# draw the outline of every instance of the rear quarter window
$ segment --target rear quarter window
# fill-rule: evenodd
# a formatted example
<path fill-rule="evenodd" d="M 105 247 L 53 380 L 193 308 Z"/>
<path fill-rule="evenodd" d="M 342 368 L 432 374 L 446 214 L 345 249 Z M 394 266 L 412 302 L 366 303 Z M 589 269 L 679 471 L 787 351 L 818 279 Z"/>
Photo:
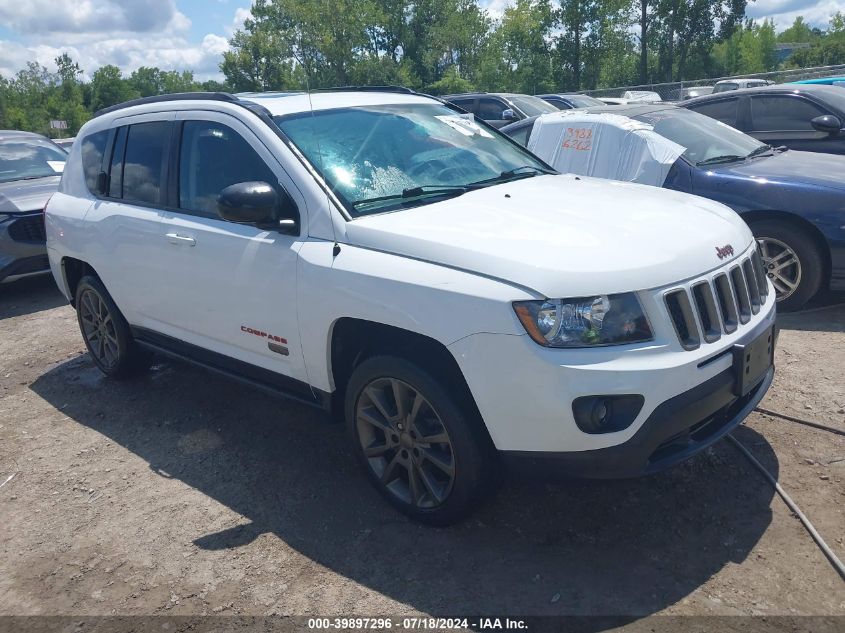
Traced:
<path fill-rule="evenodd" d="M 82 164 L 86 185 L 90 192 L 96 194 L 100 194 L 97 190 L 97 183 L 99 175 L 103 169 L 103 157 L 108 139 L 109 134 L 109 130 L 105 130 L 88 135 L 83 139 L 80 147 L 81 151 Z"/>
<path fill-rule="evenodd" d="M 737 122 L 738 106 L 738 99 L 722 99 L 724 100 L 713 101 L 691 106 L 688 109 L 710 117 L 735 128 Z"/>

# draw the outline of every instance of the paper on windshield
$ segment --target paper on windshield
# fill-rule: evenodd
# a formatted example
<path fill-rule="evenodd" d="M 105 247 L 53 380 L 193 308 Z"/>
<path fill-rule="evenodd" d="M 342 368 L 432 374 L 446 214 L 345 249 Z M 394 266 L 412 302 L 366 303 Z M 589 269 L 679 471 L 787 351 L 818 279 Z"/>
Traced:
<path fill-rule="evenodd" d="M 480 126 L 476 123 L 473 114 L 442 115 L 435 117 L 439 120 L 448 125 L 465 136 L 470 136 L 479 135 L 488 138 L 492 138 L 492 134 Z"/>
<path fill-rule="evenodd" d="M 653 126 L 620 115 L 610 114 L 594 114 L 572 111 L 541 115 L 534 124 L 528 143 L 528 149 L 561 172 L 657 186 L 662 186 L 672 166 L 683 153 L 687 149 L 654 132 Z"/>
<path fill-rule="evenodd" d="M 65 165 L 65 161 L 60 161 L 48 160 L 47 162 L 49 167 L 56 173 L 62 173 Z"/>

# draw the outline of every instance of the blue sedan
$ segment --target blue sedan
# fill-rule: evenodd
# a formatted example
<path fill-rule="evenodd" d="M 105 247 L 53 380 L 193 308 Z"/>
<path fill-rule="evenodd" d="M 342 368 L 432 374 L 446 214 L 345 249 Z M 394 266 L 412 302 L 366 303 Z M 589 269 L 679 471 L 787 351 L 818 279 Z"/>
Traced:
<path fill-rule="evenodd" d="M 845 289 L 845 157 L 774 148 L 704 115 L 665 104 L 644 104 L 588 109 L 584 112 L 620 115 L 652 125 L 657 133 L 686 148 L 682 156 L 673 164 L 663 187 L 698 195 L 721 202 L 741 214 L 757 237 L 769 277 L 777 292 L 780 310 L 799 309 L 823 288 Z M 536 117 L 505 126 L 501 131 L 526 146 Z"/>

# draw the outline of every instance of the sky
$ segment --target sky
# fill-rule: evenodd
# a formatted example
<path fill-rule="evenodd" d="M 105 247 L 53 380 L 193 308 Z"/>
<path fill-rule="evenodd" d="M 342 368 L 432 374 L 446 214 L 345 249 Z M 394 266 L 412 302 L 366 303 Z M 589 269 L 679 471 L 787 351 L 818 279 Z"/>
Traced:
<path fill-rule="evenodd" d="M 0 75 L 10 77 L 30 60 L 37 61 L 51 70 L 56 69 L 52 59 L 66 51 L 84 68 L 86 80 L 100 65 L 115 64 L 127 74 L 141 66 L 155 66 L 167 70 L 193 70 L 196 79 L 222 79 L 218 66 L 232 34 L 249 14 L 250 0 L 0 0 Z M 825 27 L 833 13 L 845 10 L 845 0 L 757 0 L 748 4 L 747 15 L 753 19 L 773 18 L 778 29 L 787 28 L 799 14 L 813 26 Z M 499 17 L 510 0 L 480 0 L 494 17 Z"/>

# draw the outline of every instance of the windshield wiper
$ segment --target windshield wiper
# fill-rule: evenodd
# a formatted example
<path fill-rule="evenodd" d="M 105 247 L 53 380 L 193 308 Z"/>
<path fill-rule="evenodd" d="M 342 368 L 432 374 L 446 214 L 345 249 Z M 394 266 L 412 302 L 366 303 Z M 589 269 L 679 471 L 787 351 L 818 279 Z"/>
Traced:
<path fill-rule="evenodd" d="M 533 176 L 541 174 L 550 174 L 555 172 L 532 165 L 523 165 L 512 169 L 504 171 L 499 175 L 498 179 L 505 179 L 512 178 L 518 175 Z M 525 170 L 533 170 L 530 172 L 522 174 Z"/>
<path fill-rule="evenodd" d="M 423 197 L 446 196 L 458 196 L 469 191 L 518 178 L 532 177 L 541 174 L 553 174 L 553 171 L 531 165 L 525 165 L 504 171 L 495 177 L 462 185 L 420 185 L 404 189 L 401 193 L 365 199 L 354 202 L 352 206 L 357 207 L 368 204 L 385 201 Z M 530 169 L 530 172 L 520 173 Z"/>
<path fill-rule="evenodd" d="M 741 161 L 747 157 L 733 154 L 735 155 L 724 155 L 712 157 L 698 162 L 695 164 L 698 166 L 710 165 L 730 162 Z"/>
<path fill-rule="evenodd" d="M 775 151 L 773 147 L 769 145 L 764 145 L 757 148 L 748 154 L 746 157 L 748 159 L 763 155 L 771 152 L 772 154 Z"/>
<path fill-rule="evenodd" d="M 449 195 L 454 196 L 461 195 L 473 187 L 466 185 L 421 185 L 414 187 L 406 188 L 401 193 L 359 200 L 353 203 L 354 207 L 385 201 L 424 197 Z"/>

